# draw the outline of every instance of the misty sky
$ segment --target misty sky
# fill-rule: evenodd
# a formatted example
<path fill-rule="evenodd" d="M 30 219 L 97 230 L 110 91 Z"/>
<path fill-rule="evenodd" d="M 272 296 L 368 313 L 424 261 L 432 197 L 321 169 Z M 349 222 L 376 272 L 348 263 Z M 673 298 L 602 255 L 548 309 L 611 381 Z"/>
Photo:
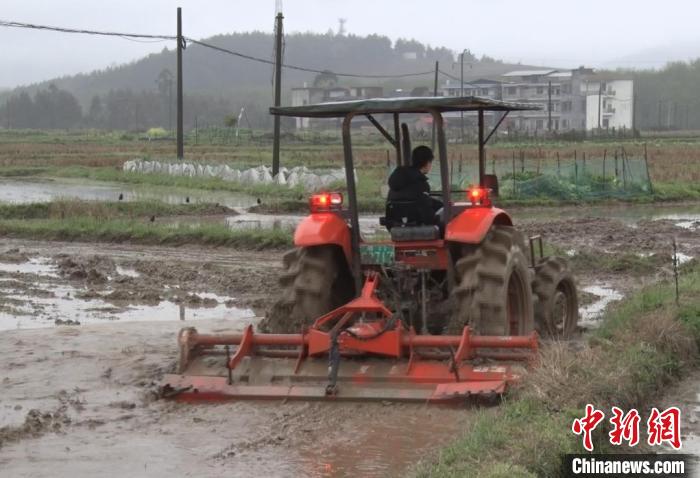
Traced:
<path fill-rule="evenodd" d="M 483 54 L 508 61 L 562 67 L 575 67 L 583 64 L 598 67 L 659 67 L 669 60 L 682 60 L 700 56 L 700 4 L 692 0 L 590 0 L 583 2 L 560 0 L 401 0 L 284 0 L 285 30 L 324 32 L 338 27 L 338 18 L 347 18 L 347 32 L 360 35 L 379 33 L 394 39 L 404 37 L 460 51 L 466 47 L 479 56 Z M 175 34 L 175 7 L 183 7 L 184 35 L 202 39 L 214 34 L 256 30 L 272 31 L 276 0 L 179 0 L 131 0 L 109 1 L 81 0 L 48 1 L 32 0 L 2 0 L 0 19 L 60 26 L 141 33 Z M 115 38 L 105 38 L 5 28 L 0 28 L 0 87 L 8 87 L 96 69 L 133 60 L 168 46 L 173 48 L 174 42 L 142 43 Z"/>

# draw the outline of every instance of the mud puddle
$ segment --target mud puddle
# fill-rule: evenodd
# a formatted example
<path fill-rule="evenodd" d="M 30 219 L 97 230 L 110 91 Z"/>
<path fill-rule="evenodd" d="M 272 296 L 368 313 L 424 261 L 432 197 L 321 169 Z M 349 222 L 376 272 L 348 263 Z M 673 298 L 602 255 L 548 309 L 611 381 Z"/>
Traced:
<path fill-rule="evenodd" d="M 236 298 L 210 292 L 194 291 L 175 285 L 162 284 L 161 289 L 149 291 L 138 286 L 142 274 L 133 268 L 115 264 L 109 261 L 93 259 L 91 268 L 85 266 L 85 262 L 64 257 L 57 259 L 35 255 L 22 262 L 0 262 L 0 330 L 51 327 L 58 325 L 79 325 L 99 323 L 110 321 L 161 321 L 166 320 L 189 321 L 223 318 L 235 321 L 252 319 L 256 315 L 250 308 L 237 306 Z"/>
<path fill-rule="evenodd" d="M 610 303 L 617 301 L 622 300 L 623 296 L 620 292 L 606 284 L 593 285 L 582 287 L 580 291 L 593 296 L 593 300 L 589 303 L 583 306 L 579 307 L 579 326 L 585 328 L 594 328 L 599 326 L 603 313 Z"/>
<path fill-rule="evenodd" d="M 108 201 L 118 201 L 121 194 L 123 201 L 156 200 L 171 204 L 202 203 L 216 203 L 231 208 L 248 208 L 257 203 L 256 198 L 245 194 L 223 191 L 192 190 L 179 188 L 156 186 L 144 186 L 116 183 L 92 181 L 81 179 L 60 178 L 62 179 L 46 179 L 16 180 L 0 179 L 0 202 L 17 203 L 49 202 L 59 199 L 74 199 Z"/>

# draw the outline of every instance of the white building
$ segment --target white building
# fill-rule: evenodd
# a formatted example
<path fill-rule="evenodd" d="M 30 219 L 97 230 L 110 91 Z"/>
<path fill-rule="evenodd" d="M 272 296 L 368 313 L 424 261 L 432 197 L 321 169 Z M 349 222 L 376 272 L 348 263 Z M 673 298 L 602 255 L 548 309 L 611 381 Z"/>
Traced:
<path fill-rule="evenodd" d="M 447 83 L 443 89 L 445 96 L 470 95 L 515 102 L 525 103 L 540 107 L 538 111 L 518 111 L 510 113 L 504 124 L 504 128 L 535 134 L 548 131 L 563 132 L 574 130 L 617 129 L 630 129 L 634 128 L 633 113 L 633 80 L 616 78 L 595 73 L 592 69 L 582 67 L 571 70 L 544 69 L 512 71 L 504 74 L 497 79 L 465 80 L 464 85 Z M 497 114 L 491 121 L 501 117 Z"/>
<path fill-rule="evenodd" d="M 592 79 L 582 82 L 581 86 L 582 94 L 586 95 L 586 130 L 601 129 L 633 129 L 634 100 L 633 80 L 614 80 Z"/>

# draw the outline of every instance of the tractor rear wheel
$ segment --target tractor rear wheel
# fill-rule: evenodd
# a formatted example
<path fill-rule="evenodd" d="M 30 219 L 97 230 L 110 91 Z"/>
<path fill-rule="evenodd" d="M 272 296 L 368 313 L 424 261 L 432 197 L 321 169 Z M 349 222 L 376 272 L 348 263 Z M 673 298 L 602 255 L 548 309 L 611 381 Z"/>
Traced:
<path fill-rule="evenodd" d="M 451 334 L 461 334 L 463 327 L 468 324 L 477 335 L 524 335 L 530 333 L 534 327 L 533 301 L 530 274 L 525 253 L 526 249 L 524 234 L 510 226 L 494 225 L 480 245 L 464 245 L 455 266 L 457 283 L 452 292 L 452 302 L 455 308 L 447 332 Z"/>
<path fill-rule="evenodd" d="M 535 267 L 535 275 L 533 283 L 533 291 L 535 295 L 535 318 L 538 331 L 540 335 L 563 339 L 568 339 L 573 335 L 576 329 L 578 318 L 578 302 L 575 281 L 567 260 L 561 257 L 551 256 L 541 259 Z"/>
<path fill-rule="evenodd" d="M 300 333 L 303 327 L 309 326 L 320 316 L 351 300 L 354 295 L 354 285 L 343 252 L 338 246 L 325 245 L 292 249 L 283 255 L 284 272 L 279 276 L 280 296 L 259 326 L 259 330 L 270 333 Z"/>

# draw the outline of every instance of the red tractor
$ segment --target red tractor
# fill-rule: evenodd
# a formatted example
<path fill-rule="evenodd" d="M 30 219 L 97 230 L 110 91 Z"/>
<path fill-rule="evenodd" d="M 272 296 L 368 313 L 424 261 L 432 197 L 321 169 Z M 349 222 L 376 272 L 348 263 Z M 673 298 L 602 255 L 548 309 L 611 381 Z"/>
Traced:
<path fill-rule="evenodd" d="M 189 397 L 222 396 L 245 398 L 346 398 L 444 401 L 476 394 L 501 393 L 518 375 L 510 365 L 515 361 L 532 359 L 537 349 L 537 334 L 567 339 L 575 330 L 578 314 L 576 287 L 566 259 L 542 256 L 542 238 L 529 238 L 513 226 L 511 215 L 493 205 L 492 196 L 498 180 L 484 171 L 485 144 L 510 111 L 532 110 L 534 106 L 473 97 L 424 97 L 418 98 L 372 99 L 270 109 L 272 114 L 316 118 L 343 118 L 342 131 L 347 189 L 346 195 L 335 192 L 315 193 L 310 199 L 311 214 L 297 226 L 294 236 L 295 249 L 285 254 L 280 297 L 260 327 L 266 334 L 255 333 L 250 326 L 243 334 L 204 336 L 189 328 L 180 333 L 181 374 L 166 377 L 166 393 Z M 400 125 L 400 114 L 431 114 L 437 138 L 441 190 L 434 192 L 444 203 L 443 224 L 425 224 L 415 218 L 412 201 L 387 201 L 386 216 L 379 220 L 389 229 L 390 240 L 369 242 L 360 234 L 350 124 L 356 116 L 365 116 L 395 148 L 397 165 L 409 165 L 411 148 L 407 125 Z M 466 190 L 453 190 L 449 172 L 442 112 L 475 111 L 479 127 L 479 184 Z M 195 366 L 196 357 L 206 356 L 214 346 L 225 347 L 225 367 L 216 373 Z M 486 137 L 484 133 L 484 111 L 501 112 L 500 120 Z M 393 137 L 374 117 L 379 114 L 393 115 Z"/>

